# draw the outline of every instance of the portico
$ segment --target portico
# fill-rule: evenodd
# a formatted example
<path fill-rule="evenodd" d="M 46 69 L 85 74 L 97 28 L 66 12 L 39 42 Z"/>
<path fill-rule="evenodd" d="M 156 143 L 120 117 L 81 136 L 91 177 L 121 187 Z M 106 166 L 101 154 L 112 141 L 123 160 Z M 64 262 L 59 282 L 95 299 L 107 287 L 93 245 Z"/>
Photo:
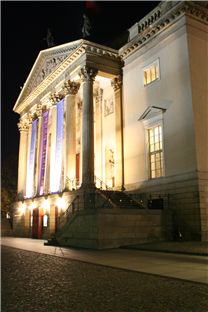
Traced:
<path fill-rule="evenodd" d="M 124 188 L 123 170 L 122 98 L 121 94 L 122 90 L 122 63 L 116 51 L 81 40 L 74 43 L 46 50 L 41 52 L 33 69 L 13 109 L 20 114 L 20 121 L 18 125 L 20 132 L 20 141 L 18 187 L 19 202 L 16 217 L 16 223 L 23 223 L 27 229 L 23 232 L 34 234 L 34 227 L 39 228 L 43 225 L 34 225 L 35 220 L 33 211 L 36 211 L 38 223 L 42 224 L 45 214 L 50 221 L 50 225 L 47 230 L 46 237 L 55 232 L 60 213 L 64 212 L 78 195 L 80 199 L 79 209 L 89 208 L 89 199 L 85 194 L 95 194 L 97 189 L 104 189 L 108 188 L 120 190 Z M 62 54 L 60 66 L 48 61 L 49 66 L 40 72 L 45 74 L 40 82 L 40 74 L 39 67 L 42 62 L 57 53 Z M 18 217 L 22 208 L 27 219 Z M 71 51 L 67 57 L 63 55 L 67 49 Z M 44 230 L 42 234 L 35 234 L 39 237 L 44 237 Z M 62 199 L 62 204 L 60 207 L 60 195 Z M 106 132 L 110 130 L 112 134 Z"/>

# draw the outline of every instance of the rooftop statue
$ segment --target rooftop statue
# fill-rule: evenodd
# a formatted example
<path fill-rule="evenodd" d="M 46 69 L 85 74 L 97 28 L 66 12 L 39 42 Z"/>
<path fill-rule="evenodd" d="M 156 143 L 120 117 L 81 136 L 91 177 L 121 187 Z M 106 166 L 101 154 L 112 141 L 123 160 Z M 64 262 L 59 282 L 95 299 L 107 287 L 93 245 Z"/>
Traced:
<path fill-rule="evenodd" d="M 84 23 L 82 29 L 83 38 L 89 37 L 90 36 L 91 24 L 89 19 L 84 13 L 83 15 Z"/>
<path fill-rule="evenodd" d="M 46 38 L 43 39 L 46 40 L 48 48 L 55 46 L 54 38 L 52 34 L 50 29 L 48 27 L 47 32 L 47 34 Z"/>

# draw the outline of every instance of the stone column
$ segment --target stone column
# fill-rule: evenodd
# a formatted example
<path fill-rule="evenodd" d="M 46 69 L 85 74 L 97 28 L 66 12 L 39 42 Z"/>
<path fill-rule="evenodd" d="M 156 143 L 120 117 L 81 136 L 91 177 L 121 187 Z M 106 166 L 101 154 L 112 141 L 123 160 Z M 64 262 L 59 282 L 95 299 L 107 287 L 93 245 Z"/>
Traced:
<path fill-rule="evenodd" d="M 115 108 L 115 122 L 116 142 L 116 151 L 115 155 L 116 167 L 116 173 L 115 182 L 116 188 L 123 190 L 124 190 L 124 166 L 123 145 L 123 121 L 122 100 L 122 78 L 119 76 L 112 81 L 112 86 L 114 90 Z"/>
<path fill-rule="evenodd" d="M 27 164 L 26 175 L 26 180 L 25 185 L 26 183 L 25 190 L 25 194 L 27 198 L 28 196 L 28 190 L 29 184 L 30 184 L 28 180 L 29 180 L 29 171 L 30 155 L 31 144 L 32 128 L 32 115 L 30 114 L 28 114 L 28 117 L 27 117 L 29 125 L 28 126 L 28 133 L 27 150 L 27 162 L 26 160 Z"/>
<path fill-rule="evenodd" d="M 81 76 L 83 84 L 83 103 L 82 126 L 82 183 L 81 187 L 85 189 L 95 188 L 94 177 L 94 122 L 93 99 L 93 84 L 95 77 L 97 73 L 97 70 L 86 66 L 81 69 L 80 77 Z"/>
<path fill-rule="evenodd" d="M 65 140 L 65 153 L 66 161 L 65 159 L 66 169 L 65 168 L 66 175 L 66 189 L 76 188 L 76 103 L 75 101 L 77 92 L 78 92 L 80 85 L 81 84 L 76 82 L 68 80 L 64 85 L 63 89 L 65 96 L 66 119 Z"/>
<path fill-rule="evenodd" d="M 37 104 L 36 114 L 38 118 L 38 122 L 37 137 L 36 153 L 35 166 L 35 185 L 34 194 L 36 194 L 37 196 L 38 190 L 39 177 L 40 167 L 40 155 L 41 139 L 42 121 L 42 106 L 40 103 L 38 106 Z"/>
<path fill-rule="evenodd" d="M 27 158 L 28 140 L 28 136 L 29 122 L 27 119 L 23 119 L 18 123 L 18 127 L 20 132 L 19 154 L 18 173 L 18 190 L 17 188 L 18 197 L 21 199 L 25 196 L 26 186 L 27 163 Z"/>
<path fill-rule="evenodd" d="M 95 123 L 95 162 L 96 162 L 95 167 L 96 170 L 95 174 L 98 179 L 96 179 L 96 185 L 101 188 L 103 187 L 102 183 L 103 177 L 103 151 L 102 132 L 103 128 L 102 123 L 102 103 L 103 91 L 104 90 L 99 87 L 96 91 L 95 98 L 95 114 L 96 118 Z"/>

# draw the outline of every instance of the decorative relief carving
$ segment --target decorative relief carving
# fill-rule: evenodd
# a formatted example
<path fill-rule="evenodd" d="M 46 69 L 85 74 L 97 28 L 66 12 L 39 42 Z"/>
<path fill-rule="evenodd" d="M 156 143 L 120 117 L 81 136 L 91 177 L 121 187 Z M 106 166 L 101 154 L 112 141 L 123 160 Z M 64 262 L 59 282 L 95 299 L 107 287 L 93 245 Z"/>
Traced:
<path fill-rule="evenodd" d="M 65 60 L 68 55 L 64 55 L 57 57 L 53 57 L 45 61 L 44 64 L 43 68 L 41 68 L 41 69 L 32 85 L 31 84 L 31 89 L 33 89 L 39 85 L 56 67 Z"/>
<path fill-rule="evenodd" d="M 122 80 L 121 76 L 117 76 L 119 77 L 113 78 L 115 79 L 111 81 L 111 86 L 113 87 L 114 91 L 117 91 L 121 88 L 122 84 Z"/>
<path fill-rule="evenodd" d="M 98 71 L 97 69 L 92 68 L 85 66 L 81 68 L 80 73 L 81 74 L 79 74 L 83 82 L 86 81 L 94 81 Z"/>
<path fill-rule="evenodd" d="M 105 99 L 104 100 L 104 117 L 106 117 L 114 112 L 114 101 L 113 96 L 111 96 Z"/>
<path fill-rule="evenodd" d="M 76 81 L 67 80 L 69 81 L 65 82 L 63 87 L 62 88 L 64 95 L 70 94 L 73 95 L 77 94 L 78 90 L 79 90 L 80 84 L 79 82 L 74 82 Z"/>
<path fill-rule="evenodd" d="M 96 89 L 94 95 L 95 98 L 95 102 L 98 103 L 102 102 L 103 94 L 103 89 L 99 87 L 99 88 Z"/>

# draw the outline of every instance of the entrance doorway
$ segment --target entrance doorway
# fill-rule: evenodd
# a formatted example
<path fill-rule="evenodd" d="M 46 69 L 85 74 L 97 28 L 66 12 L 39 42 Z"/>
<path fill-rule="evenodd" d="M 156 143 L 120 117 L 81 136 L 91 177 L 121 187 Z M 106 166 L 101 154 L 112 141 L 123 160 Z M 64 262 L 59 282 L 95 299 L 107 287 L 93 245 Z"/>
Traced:
<path fill-rule="evenodd" d="M 77 154 L 76 155 L 76 187 L 80 185 L 80 153 L 79 153 Z"/>
<path fill-rule="evenodd" d="M 38 239 L 42 238 L 43 230 L 43 213 L 41 208 L 35 208 L 33 209 L 32 220 L 32 238 L 34 238 Z"/>

